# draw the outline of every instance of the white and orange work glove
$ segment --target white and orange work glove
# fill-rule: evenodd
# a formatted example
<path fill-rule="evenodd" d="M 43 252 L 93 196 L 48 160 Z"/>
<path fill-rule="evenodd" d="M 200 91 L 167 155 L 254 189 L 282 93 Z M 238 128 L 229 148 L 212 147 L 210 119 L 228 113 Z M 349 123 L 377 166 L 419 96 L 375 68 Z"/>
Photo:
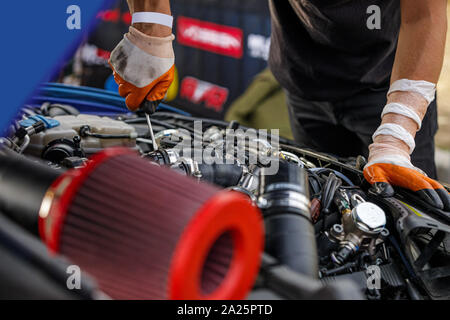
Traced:
<path fill-rule="evenodd" d="M 174 35 L 162 38 L 149 36 L 145 34 L 133 27 L 130 27 L 129 32 L 113 51 L 109 62 L 113 70 L 115 80 L 119 86 L 119 94 L 126 99 L 126 105 L 132 111 L 136 111 L 140 109 L 150 114 L 155 112 L 156 108 L 163 99 L 174 78 L 175 69 L 174 64 L 174 53 L 172 43 L 174 39 Z M 133 15 L 133 23 L 139 22 L 156 23 L 162 24 L 168 26 L 172 24 L 171 16 L 156 13 L 144 12 L 140 12 Z"/>
<path fill-rule="evenodd" d="M 374 142 L 369 148 L 369 156 L 368 163 L 364 169 L 364 175 L 367 181 L 373 185 L 372 191 L 384 197 L 393 196 L 394 192 L 392 186 L 396 186 L 411 190 L 419 197 L 430 205 L 439 209 L 450 210 L 450 195 L 440 183 L 426 176 L 424 172 L 412 165 L 409 155 L 415 150 L 415 134 L 421 127 L 424 116 L 429 105 L 435 99 L 436 85 L 430 82 L 401 79 L 392 84 L 388 94 L 388 103 L 385 107 L 382 114 L 383 122 L 372 137 Z"/>

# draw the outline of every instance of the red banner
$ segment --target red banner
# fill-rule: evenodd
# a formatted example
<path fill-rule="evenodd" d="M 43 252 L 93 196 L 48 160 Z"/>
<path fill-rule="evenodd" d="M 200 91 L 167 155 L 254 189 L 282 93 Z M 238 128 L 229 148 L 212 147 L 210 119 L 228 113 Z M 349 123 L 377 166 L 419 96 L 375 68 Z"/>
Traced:
<path fill-rule="evenodd" d="M 240 59 L 243 55 L 243 31 L 238 28 L 216 24 L 186 17 L 179 17 L 177 20 L 177 38 L 179 43 L 188 46 Z"/>

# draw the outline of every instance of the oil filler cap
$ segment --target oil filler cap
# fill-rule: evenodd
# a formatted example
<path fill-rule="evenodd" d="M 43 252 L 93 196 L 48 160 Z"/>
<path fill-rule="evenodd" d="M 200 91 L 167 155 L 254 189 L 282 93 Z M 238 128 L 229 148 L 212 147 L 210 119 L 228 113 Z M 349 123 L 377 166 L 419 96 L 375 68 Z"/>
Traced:
<path fill-rule="evenodd" d="M 352 214 L 353 219 L 359 229 L 366 232 L 373 233 L 379 233 L 384 227 L 386 223 L 386 216 L 384 212 L 380 207 L 373 203 L 369 202 L 365 202 L 358 205 L 353 209 Z"/>

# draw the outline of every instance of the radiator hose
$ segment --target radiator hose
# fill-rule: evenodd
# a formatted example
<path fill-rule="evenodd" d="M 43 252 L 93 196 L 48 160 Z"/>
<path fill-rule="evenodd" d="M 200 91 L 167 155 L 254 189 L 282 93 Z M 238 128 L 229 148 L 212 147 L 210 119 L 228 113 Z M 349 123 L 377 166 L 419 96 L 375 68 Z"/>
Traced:
<path fill-rule="evenodd" d="M 266 175 L 266 169 L 261 170 L 260 176 L 259 197 L 260 206 L 263 208 L 263 212 L 266 235 L 266 244 L 265 251 L 278 260 L 281 264 L 285 265 L 295 271 L 313 278 L 317 278 L 318 274 L 318 261 L 316 243 L 314 229 L 311 221 L 310 210 L 310 205 L 307 172 L 302 168 L 288 162 L 280 161 L 278 174 L 274 175 Z"/>

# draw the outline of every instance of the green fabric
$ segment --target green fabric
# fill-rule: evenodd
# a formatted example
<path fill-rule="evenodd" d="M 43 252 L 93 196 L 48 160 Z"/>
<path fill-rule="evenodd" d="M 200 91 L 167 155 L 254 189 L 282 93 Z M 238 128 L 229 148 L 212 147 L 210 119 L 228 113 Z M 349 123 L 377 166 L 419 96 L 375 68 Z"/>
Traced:
<path fill-rule="evenodd" d="M 256 76 L 254 80 L 242 96 L 239 97 L 230 107 L 225 116 L 225 121 L 230 121 L 235 120 L 245 126 L 260 129 L 280 129 L 280 136 L 293 140 L 292 132 L 289 120 L 289 115 L 287 107 L 285 93 L 268 68 Z"/>

